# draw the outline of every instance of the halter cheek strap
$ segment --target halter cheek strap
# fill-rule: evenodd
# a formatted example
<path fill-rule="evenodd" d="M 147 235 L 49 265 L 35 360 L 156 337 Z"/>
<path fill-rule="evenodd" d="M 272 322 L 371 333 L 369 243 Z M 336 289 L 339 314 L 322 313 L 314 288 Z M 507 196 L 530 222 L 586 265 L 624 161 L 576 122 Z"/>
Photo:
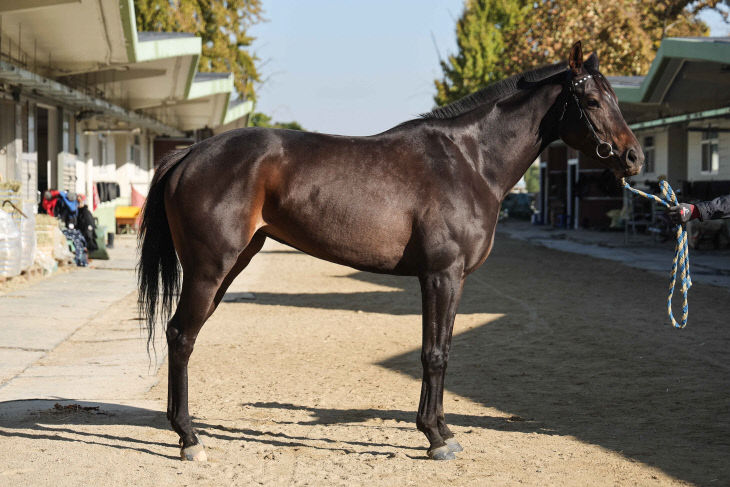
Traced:
<path fill-rule="evenodd" d="M 575 79 L 568 79 L 566 84 L 568 88 L 569 94 L 566 98 L 560 120 L 562 122 L 565 116 L 567 109 L 569 98 L 573 100 L 579 113 L 579 118 L 585 120 L 588 129 L 597 145 L 595 149 L 596 155 L 601 159 L 607 159 L 614 155 L 618 157 L 618 153 L 615 152 L 612 145 L 599 137 L 593 123 L 588 115 L 583 109 L 578 98 L 576 90 L 577 86 L 582 86 L 586 81 L 594 77 L 589 74 Z"/>

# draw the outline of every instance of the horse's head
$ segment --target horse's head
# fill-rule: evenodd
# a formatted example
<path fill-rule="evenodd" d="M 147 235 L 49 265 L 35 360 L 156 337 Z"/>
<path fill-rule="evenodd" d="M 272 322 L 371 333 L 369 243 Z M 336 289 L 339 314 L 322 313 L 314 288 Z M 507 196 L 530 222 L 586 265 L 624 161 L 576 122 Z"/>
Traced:
<path fill-rule="evenodd" d="M 635 175 L 640 172 L 644 159 L 644 154 L 637 139 L 624 120 L 619 108 L 616 95 L 605 78 L 598 70 L 599 64 L 598 58 L 594 52 L 584 63 L 581 42 L 577 41 L 572 47 L 569 62 L 570 68 L 567 72 L 562 97 L 562 104 L 559 130 L 561 139 L 568 145 L 590 157 L 600 160 L 619 177 Z"/>

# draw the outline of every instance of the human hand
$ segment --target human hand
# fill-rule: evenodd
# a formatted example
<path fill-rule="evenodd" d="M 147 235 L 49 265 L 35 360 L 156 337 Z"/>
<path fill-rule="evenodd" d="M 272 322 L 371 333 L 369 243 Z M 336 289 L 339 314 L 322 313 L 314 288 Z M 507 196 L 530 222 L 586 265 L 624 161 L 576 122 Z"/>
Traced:
<path fill-rule="evenodd" d="M 694 205 L 683 203 L 681 203 L 676 206 L 670 207 L 666 209 L 666 214 L 673 223 L 679 225 L 684 224 L 691 220 L 695 215 L 696 211 Z"/>

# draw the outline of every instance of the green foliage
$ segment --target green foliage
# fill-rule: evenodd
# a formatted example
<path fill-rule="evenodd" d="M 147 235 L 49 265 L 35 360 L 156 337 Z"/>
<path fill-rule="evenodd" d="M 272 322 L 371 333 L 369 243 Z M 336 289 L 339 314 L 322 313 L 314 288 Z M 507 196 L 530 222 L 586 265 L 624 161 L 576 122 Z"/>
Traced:
<path fill-rule="evenodd" d="M 202 72 L 233 72 L 235 88 L 239 95 L 247 99 L 255 100 L 254 83 L 261 80 L 256 66 L 258 59 L 249 49 L 254 38 L 247 34 L 251 26 L 261 21 L 263 12 L 260 0 L 134 0 L 138 30 L 163 32 L 168 31 L 192 33 L 202 38 L 202 52 L 198 68 Z"/>
<path fill-rule="evenodd" d="M 286 122 L 272 122 L 271 117 L 263 113 L 256 112 L 251 115 L 248 125 L 256 127 L 277 128 L 295 130 L 304 130 L 300 124 L 296 121 Z"/>
<path fill-rule="evenodd" d="M 444 75 L 444 79 L 435 81 L 437 92 L 435 100 L 438 105 L 451 103 L 493 82 L 508 76 L 509 68 L 504 62 L 503 53 L 505 49 L 505 32 L 509 32 L 522 22 L 527 11 L 526 0 L 467 0 L 464 12 L 457 22 L 456 30 L 458 53 L 440 62 Z"/>
<path fill-rule="evenodd" d="M 493 82 L 534 67 L 566 59 L 571 46 L 577 40 L 583 40 L 584 52 L 595 48 L 600 56 L 601 71 L 607 74 L 636 75 L 646 74 L 663 37 L 672 36 L 707 36 L 710 30 L 697 16 L 702 10 L 713 9 L 727 18 L 727 12 L 717 7 L 721 0 L 541 0 L 530 2 L 519 0 L 467 0 L 464 11 L 456 26 L 458 53 L 441 62 L 444 78 L 435 82 L 437 92 L 434 98 L 438 105 L 448 104 Z"/>
<path fill-rule="evenodd" d="M 524 176 L 524 178 L 526 185 L 526 191 L 529 193 L 535 193 L 539 192 L 540 188 L 539 176 L 540 172 L 538 164 L 532 164 L 528 169 Z"/>

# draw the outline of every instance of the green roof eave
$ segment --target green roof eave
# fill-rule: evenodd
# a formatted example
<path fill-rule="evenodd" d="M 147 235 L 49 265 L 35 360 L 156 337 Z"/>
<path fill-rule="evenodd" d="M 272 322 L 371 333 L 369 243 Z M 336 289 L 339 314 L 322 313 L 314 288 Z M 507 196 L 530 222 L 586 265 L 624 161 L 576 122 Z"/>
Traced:
<path fill-rule="evenodd" d="M 730 107 L 724 107 L 720 108 L 687 114 L 670 117 L 643 122 L 636 123 L 629 126 L 632 130 L 637 130 L 655 127 L 668 125 L 676 123 L 680 123 L 710 118 L 721 117 L 730 115 Z"/>
<path fill-rule="evenodd" d="M 225 78 L 199 81 L 193 81 L 186 99 L 192 99 L 221 94 L 225 94 L 229 95 L 234 88 L 233 75 L 229 73 L 229 76 Z"/>
<path fill-rule="evenodd" d="M 642 96 L 642 91 L 640 86 L 633 87 L 621 86 L 613 86 L 614 91 L 616 94 L 620 102 L 627 103 L 640 103 Z"/>
<path fill-rule="evenodd" d="M 223 119 L 222 124 L 223 125 L 230 123 L 247 115 L 251 113 L 253 108 L 253 102 L 249 100 L 235 106 L 235 107 L 227 109 Z"/>
<path fill-rule="evenodd" d="M 119 3 L 120 11 L 125 39 L 125 44 L 129 62 L 136 62 L 136 54 L 138 41 L 136 27 L 136 21 L 134 13 L 134 9 L 133 0 L 120 0 Z"/>
<path fill-rule="evenodd" d="M 188 37 L 172 39 L 161 39 L 139 42 L 137 31 L 133 0 L 119 0 L 120 9 L 128 57 L 130 63 L 142 62 L 173 57 L 192 56 L 192 61 L 186 79 L 185 98 L 189 96 L 193 79 L 195 75 L 202 50 L 202 40 L 198 37 Z"/>
<path fill-rule="evenodd" d="M 640 103 L 645 101 L 649 98 L 649 94 L 659 80 L 670 59 L 674 58 L 721 63 L 726 64 L 730 58 L 730 43 L 724 42 L 709 42 L 701 38 L 664 38 L 646 76 L 639 87 L 623 87 L 619 86 L 613 87 L 621 103 Z"/>

